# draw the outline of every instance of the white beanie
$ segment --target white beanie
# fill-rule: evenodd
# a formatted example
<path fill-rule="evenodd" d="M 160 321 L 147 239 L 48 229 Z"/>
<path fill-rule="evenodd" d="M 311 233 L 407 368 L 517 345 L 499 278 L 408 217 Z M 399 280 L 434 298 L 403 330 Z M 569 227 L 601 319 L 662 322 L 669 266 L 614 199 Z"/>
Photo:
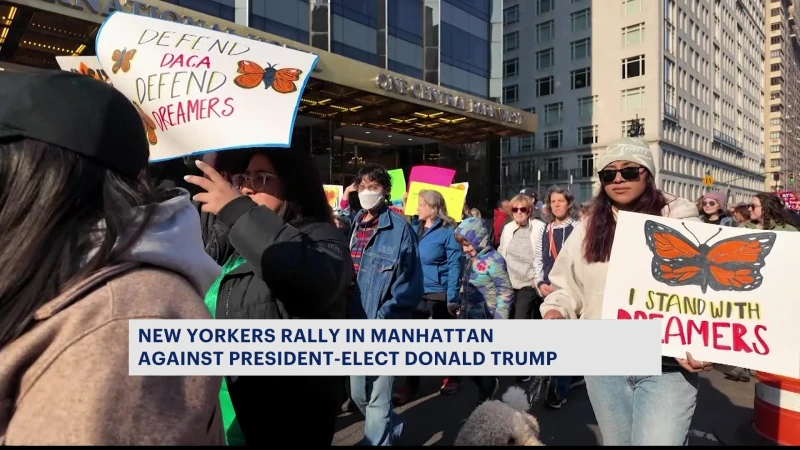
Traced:
<path fill-rule="evenodd" d="M 599 161 L 599 168 L 601 170 L 611 163 L 619 161 L 625 161 L 639 164 L 647 169 L 651 174 L 655 176 L 655 164 L 652 152 L 647 143 L 640 138 L 633 138 L 627 136 L 609 145 L 605 153 Z"/>

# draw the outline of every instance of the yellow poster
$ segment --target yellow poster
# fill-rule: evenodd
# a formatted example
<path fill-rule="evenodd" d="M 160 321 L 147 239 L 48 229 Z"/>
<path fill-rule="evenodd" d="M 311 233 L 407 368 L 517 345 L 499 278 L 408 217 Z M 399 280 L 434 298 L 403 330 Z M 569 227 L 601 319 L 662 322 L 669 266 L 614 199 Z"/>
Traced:
<path fill-rule="evenodd" d="M 456 222 L 461 222 L 462 212 L 466 197 L 466 190 L 450 187 L 446 187 L 413 181 L 410 186 L 404 214 L 410 216 L 417 215 L 419 193 L 423 190 L 433 190 L 441 193 L 444 198 L 448 216 Z"/>

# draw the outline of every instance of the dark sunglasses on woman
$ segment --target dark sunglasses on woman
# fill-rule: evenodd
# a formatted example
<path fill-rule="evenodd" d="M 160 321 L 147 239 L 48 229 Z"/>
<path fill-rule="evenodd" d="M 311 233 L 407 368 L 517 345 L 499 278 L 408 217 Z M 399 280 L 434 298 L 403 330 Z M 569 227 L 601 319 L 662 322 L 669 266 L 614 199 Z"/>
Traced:
<path fill-rule="evenodd" d="M 604 169 L 599 171 L 598 175 L 602 183 L 612 183 L 616 178 L 617 173 L 621 174 L 623 179 L 627 181 L 633 181 L 638 180 L 641 170 L 645 168 L 638 166 L 636 167 L 627 167 L 620 169 Z"/>
<path fill-rule="evenodd" d="M 511 209 L 512 213 L 526 213 L 530 210 L 526 207 L 512 207 Z"/>

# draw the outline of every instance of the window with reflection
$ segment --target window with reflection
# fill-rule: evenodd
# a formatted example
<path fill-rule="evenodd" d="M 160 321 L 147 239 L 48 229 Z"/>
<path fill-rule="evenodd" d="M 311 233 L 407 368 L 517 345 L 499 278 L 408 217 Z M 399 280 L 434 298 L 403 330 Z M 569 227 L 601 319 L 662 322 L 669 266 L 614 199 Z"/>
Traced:
<path fill-rule="evenodd" d="M 307 0 L 250 0 L 250 27 L 283 37 L 287 39 L 305 44 L 309 44 L 309 4 Z M 230 1 L 232 5 L 235 0 L 223 0 Z"/>
<path fill-rule="evenodd" d="M 233 22 L 235 20 L 234 5 L 234 0 L 164 0 L 168 3 L 183 7 Z"/>
<path fill-rule="evenodd" d="M 491 66 L 490 57 L 489 31 L 490 23 L 490 0 L 442 0 L 441 5 L 441 83 L 458 90 L 482 97 L 488 97 L 488 80 Z"/>

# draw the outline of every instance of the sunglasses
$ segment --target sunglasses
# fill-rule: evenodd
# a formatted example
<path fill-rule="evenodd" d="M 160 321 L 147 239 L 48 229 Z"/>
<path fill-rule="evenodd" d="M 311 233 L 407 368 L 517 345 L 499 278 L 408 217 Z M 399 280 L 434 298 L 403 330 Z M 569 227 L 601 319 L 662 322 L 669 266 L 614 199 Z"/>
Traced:
<path fill-rule="evenodd" d="M 638 166 L 640 167 L 627 167 L 620 169 L 604 169 L 599 171 L 598 175 L 602 183 L 609 183 L 613 182 L 616 178 L 617 173 L 621 174 L 623 179 L 626 181 L 633 181 L 638 180 L 641 170 L 645 168 Z"/>
<path fill-rule="evenodd" d="M 511 209 L 512 213 L 528 213 L 529 209 L 526 207 L 512 207 Z"/>
<path fill-rule="evenodd" d="M 750 204 L 746 206 L 750 209 L 754 210 L 761 207 L 761 205 L 752 204 Z"/>
<path fill-rule="evenodd" d="M 702 204 L 703 207 L 708 206 L 716 206 L 719 204 L 715 201 L 711 200 L 712 201 L 703 201 Z"/>

